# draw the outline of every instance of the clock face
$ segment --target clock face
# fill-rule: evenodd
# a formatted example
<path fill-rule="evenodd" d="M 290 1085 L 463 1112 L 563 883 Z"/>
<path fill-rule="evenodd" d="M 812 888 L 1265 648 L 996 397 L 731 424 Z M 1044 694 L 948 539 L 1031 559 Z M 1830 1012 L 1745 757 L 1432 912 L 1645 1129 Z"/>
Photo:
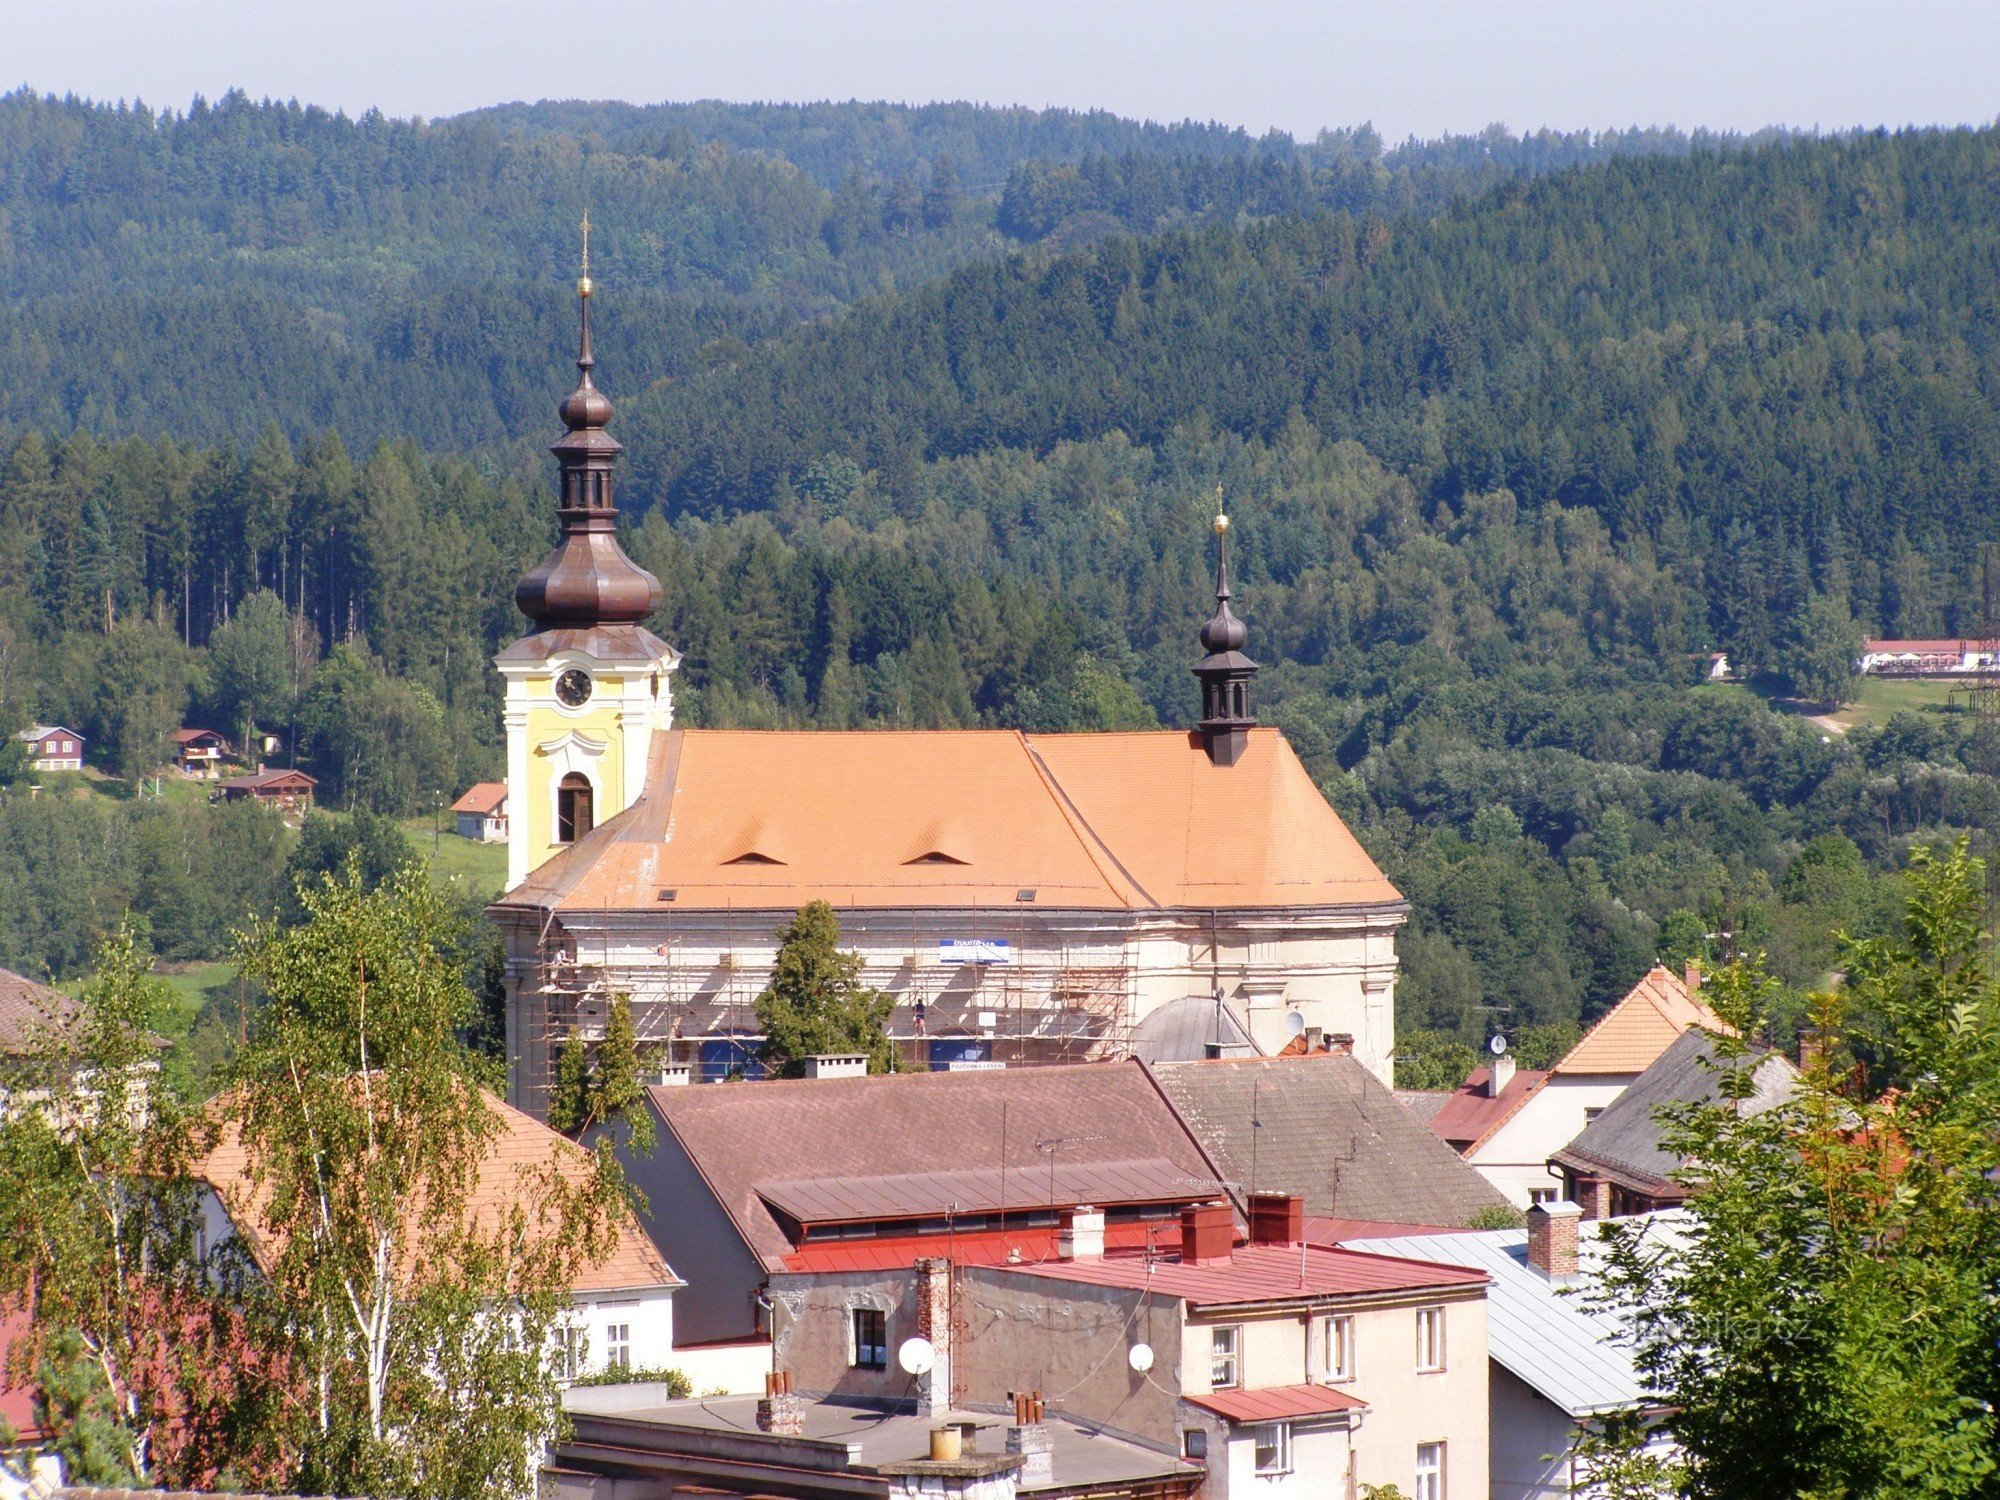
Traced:
<path fill-rule="evenodd" d="M 556 679 L 554 686 L 555 693 L 559 701 L 566 706 L 574 708 L 584 705 L 592 695 L 593 685 L 590 675 L 582 669 L 572 667 L 562 672 Z"/>

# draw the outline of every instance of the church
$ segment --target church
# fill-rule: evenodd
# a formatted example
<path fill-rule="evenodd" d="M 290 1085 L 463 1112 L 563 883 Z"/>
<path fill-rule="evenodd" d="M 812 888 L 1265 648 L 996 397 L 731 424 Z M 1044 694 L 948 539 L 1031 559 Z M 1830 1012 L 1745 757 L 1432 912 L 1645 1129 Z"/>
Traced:
<path fill-rule="evenodd" d="M 704 1083 L 757 1072 L 754 1002 L 768 982 L 782 926 L 808 901 L 831 903 L 868 982 L 895 998 L 890 1028 L 905 1067 L 984 1068 L 1129 1055 L 1174 1059 L 1343 1044 L 1386 1083 L 1391 1077 L 1396 938 L 1408 907 L 1319 792 L 1283 735 L 1253 720 L 1247 625 L 1230 610 L 1226 516 L 1218 514 L 1215 613 L 1199 628 L 1202 717 L 1190 730 L 1053 734 L 997 730 L 742 731 L 676 727 L 672 686 L 680 655 L 643 625 L 660 601 L 660 583 L 626 556 L 616 539 L 610 401 L 594 384 L 588 271 L 580 281 L 580 383 L 560 405 L 558 543 L 515 590 L 530 632 L 501 652 L 509 797 L 508 888 L 488 910 L 504 934 L 509 1102 L 542 1117 L 562 1039 L 597 1034 L 614 996 L 629 995 L 642 1042 L 658 1044 L 664 1078 Z"/>

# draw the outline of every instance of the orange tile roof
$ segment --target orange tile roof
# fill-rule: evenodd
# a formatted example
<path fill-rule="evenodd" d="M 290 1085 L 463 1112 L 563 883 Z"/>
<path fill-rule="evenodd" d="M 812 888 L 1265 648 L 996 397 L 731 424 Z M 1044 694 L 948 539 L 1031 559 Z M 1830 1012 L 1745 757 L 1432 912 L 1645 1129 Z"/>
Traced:
<path fill-rule="evenodd" d="M 1658 964 L 1606 1013 L 1550 1071 L 1557 1076 L 1636 1074 L 1644 1072 L 1687 1030 L 1695 1026 L 1729 1034 L 1731 1029 L 1690 990 L 1682 977 Z"/>
<path fill-rule="evenodd" d="M 582 1147 L 489 1093 L 481 1094 L 498 1123 L 472 1191 L 469 1207 L 475 1215 L 511 1208 L 526 1197 L 530 1178 L 554 1160 L 562 1163 L 566 1176 L 586 1171 L 589 1156 Z M 228 1118 L 219 1131 L 217 1143 L 193 1171 L 215 1189 L 256 1261 L 265 1266 L 277 1249 L 263 1228 L 258 1192 L 236 1122 Z M 629 1212 L 618 1229 L 615 1247 L 604 1261 L 579 1266 L 569 1286 L 576 1292 L 597 1292 L 682 1284 Z M 220 1101 L 210 1107 L 221 1117 L 227 1103 Z"/>
<path fill-rule="evenodd" d="M 452 806 L 451 811 L 486 815 L 498 810 L 506 801 L 508 789 L 504 782 L 483 782 L 472 785 Z"/>
<path fill-rule="evenodd" d="M 1448 1095 L 1428 1123 L 1431 1130 L 1465 1156 L 1483 1146 L 1540 1091 L 1551 1074 L 1543 1071 L 1517 1069 L 1496 1098 L 1489 1093 L 1490 1067 L 1476 1068 L 1459 1088 Z"/>
<path fill-rule="evenodd" d="M 1032 736 L 1013 731 L 804 732 L 679 730 L 657 739 L 642 799 L 534 872 L 501 903 L 574 909 L 660 909 L 662 890 L 673 890 L 678 908 L 792 909 L 815 898 L 843 908 L 1012 906 L 1026 889 L 1037 907 L 1130 909 L 1401 904 L 1402 900 L 1319 792 L 1283 736 L 1269 728 L 1254 731 L 1236 766 L 1213 766 L 1196 737 L 1180 731 Z"/>

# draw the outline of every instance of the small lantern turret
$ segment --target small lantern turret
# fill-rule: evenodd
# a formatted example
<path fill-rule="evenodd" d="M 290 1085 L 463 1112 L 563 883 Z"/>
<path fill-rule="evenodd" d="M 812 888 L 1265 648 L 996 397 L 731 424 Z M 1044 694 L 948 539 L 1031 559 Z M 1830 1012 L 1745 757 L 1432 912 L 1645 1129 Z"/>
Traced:
<path fill-rule="evenodd" d="M 1202 716 L 1197 727 L 1213 764 L 1231 766 L 1241 757 L 1255 722 L 1249 707 L 1249 682 L 1259 668 L 1242 650 L 1247 643 L 1247 626 L 1231 612 L 1227 564 L 1228 516 L 1219 509 L 1212 523 L 1218 546 L 1215 614 L 1201 627 L 1200 640 L 1207 654 L 1192 669 L 1202 684 Z"/>

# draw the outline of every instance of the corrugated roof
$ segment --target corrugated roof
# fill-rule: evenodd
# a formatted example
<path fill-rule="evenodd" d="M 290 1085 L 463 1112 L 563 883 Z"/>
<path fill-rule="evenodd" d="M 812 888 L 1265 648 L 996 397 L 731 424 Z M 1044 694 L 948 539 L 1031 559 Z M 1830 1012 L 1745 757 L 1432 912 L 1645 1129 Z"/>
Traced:
<path fill-rule="evenodd" d="M 1014 731 L 798 731 L 677 730 L 656 739 L 641 800 L 541 866 L 502 902 L 568 909 L 657 909 L 660 889 L 674 889 L 676 907 L 790 910 L 816 898 L 840 907 L 1015 907 L 1023 889 L 1043 908 L 1127 909 L 1401 904 L 1402 899 L 1332 811 L 1281 734 L 1262 728 L 1234 767 L 1214 766 L 1194 735 L 1178 732 L 1030 736 Z"/>
<path fill-rule="evenodd" d="M 1634 1191 L 1656 1198 L 1682 1191 L 1674 1180 L 1682 1162 L 1662 1144 L 1667 1127 L 1657 1114 L 1663 1106 L 1698 1102 L 1718 1103 L 1725 1097 L 1720 1084 L 1723 1069 L 1752 1067 L 1752 1092 L 1743 1105 L 1745 1115 L 1756 1115 L 1790 1097 L 1799 1071 L 1783 1056 L 1766 1051 L 1733 1062 L 1717 1058 L 1714 1035 L 1697 1027 L 1681 1034 L 1666 1051 L 1551 1160 L 1584 1174 L 1609 1178 Z"/>
<path fill-rule="evenodd" d="M 1109 1255 L 1097 1261 L 1059 1261 L 1017 1268 L 1026 1274 L 1096 1285 L 1145 1290 L 1180 1298 L 1193 1307 L 1271 1302 L 1429 1290 L 1460 1291 L 1482 1285 L 1487 1276 L 1458 1264 L 1429 1264 L 1392 1253 L 1363 1253 L 1351 1248 L 1244 1244 L 1236 1247 L 1227 1261 L 1184 1263 L 1176 1257 L 1150 1259 L 1144 1254 Z"/>
<path fill-rule="evenodd" d="M 474 1218 L 506 1211 L 531 1197 L 533 1179 L 553 1165 L 572 1178 L 589 1169 L 588 1152 L 555 1131 L 483 1090 L 482 1096 L 499 1126 L 481 1161 L 468 1206 Z M 195 1174 L 208 1182 L 222 1200 L 240 1237 L 261 1265 L 278 1252 L 263 1223 L 260 1205 L 266 1199 L 252 1177 L 239 1126 L 227 1114 L 227 1096 L 211 1106 L 222 1121 L 215 1147 L 195 1168 Z M 682 1284 L 630 1213 L 622 1215 L 611 1254 L 601 1262 L 578 1267 L 570 1286 L 573 1291 L 602 1291 Z"/>
<path fill-rule="evenodd" d="M 1326 1385 L 1306 1384 L 1250 1390 L 1223 1390 L 1183 1397 L 1191 1404 L 1211 1411 L 1239 1425 L 1367 1409 L 1368 1403 L 1342 1389 Z"/>
<path fill-rule="evenodd" d="M 1608 1012 L 1583 1037 L 1551 1070 L 1559 1076 L 1637 1074 L 1651 1066 L 1683 1032 L 1697 1025 L 1717 1032 L 1729 1030 L 1717 1015 L 1688 989 L 1683 977 L 1657 964 Z"/>
<path fill-rule="evenodd" d="M 1543 1087 L 1550 1073 L 1518 1069 L 1496 1098 L 1487 1092 L 1492 1070 L 1485 1066 L 1475 1070 L 1460 1088 L 1449 1095 L 1428 1119 L 1429 1129 L 1463 1153 L 1478 1148 L 1509 1120 Z"/>
<path fill-rule="evenodd" d="M 1391 1092 L 1351 1055 L 1324 1053 L 1298 1057 L 1232 1059 L 1164 1065 L 1153 1070 L 1161 1088 L 1239 1193 L 1281 1192 L 1303 1197 L 1307 1214 L 1441 1226 L 1463 1225 L 1482 1211 L 1505 1206 L 1505 1197 L 1401 1105 Z"/>
<path fill-rule="evenodd" d="M 0 1053 L 20 1052 L 40 1028 L 60 1023 L 76 1013 L 80 1001 L 9 970 L 0 967 Z"/>
<path fill-rule="evenodd" d="M 1352 1248 L 1446 1263 L 1483 1271 L 1492 1278 L 1486 1295 L 1489 1357 L 1575 1419 L 1641 1403 L 1646 1399 L 1619 1321 L 1605 1313 L 1589 1311 L 1586 1291 L 1602 1266 L 1601 1247 L 1585 1224 L 1579 1235 L 1581 1277 L 1567 1286 L 1554 1285 L 1527 1266 L 1524 1228 L 1448 1235 L 1404 1236 L 1354 1242 Z M 1671 1237 L 1671 1215 L 1654 1215 L 1648 1221 L 1624 1220 L 1627 1225 L 1645 1222 L 1648 1236 Z"/>
<path fill-rule="evenodd" d="M 958 1214 L 985 1213 L 1007 1208 L 1091 1204 L 1099 1207 L 1145 1203 L 1178 1202 L 1221 1192 L 1219 1180 L 1193 1181 L 1183 1165 L 1161 1156 L 1142 1160 L 1081 1163 L 1052 1162 L 1046 1172 L 1005 1174 L 994 1168 L 863 1176 L 827 1177 L 757 1184 L 757 1192 L 766 1202 L 803 1224 L 836 1223 L 934 1215 L 940 1203 L 955 1204 Z"/>
<path fill-rule="evenodd" d="M 660 1121 L 689 1157 L 750 1247 L 775 1271 L 794 1248 L 758 1185 L 810 1180 L 1006 1170 L 1008 1204 L 1047 1206 L 1049 1167 L 1166 1159 L 1187 1179 L 1190 1199 L 1218 1174 L 1136 1062 L 1127 1061 L 964 1073 L 930 1073 L 653 1088 L 646 1094 Z M 913 1211 L 920 1216 L 942 1215 L 953 1200 L 943 1195 Z"/>
<path fill-rule="evenodd" d="M 452 806 L 451 811 L 484 815 L 497 811 L 506 801 L 508 789 L 505 782 L 483 782 L 472 785 Z"/>

